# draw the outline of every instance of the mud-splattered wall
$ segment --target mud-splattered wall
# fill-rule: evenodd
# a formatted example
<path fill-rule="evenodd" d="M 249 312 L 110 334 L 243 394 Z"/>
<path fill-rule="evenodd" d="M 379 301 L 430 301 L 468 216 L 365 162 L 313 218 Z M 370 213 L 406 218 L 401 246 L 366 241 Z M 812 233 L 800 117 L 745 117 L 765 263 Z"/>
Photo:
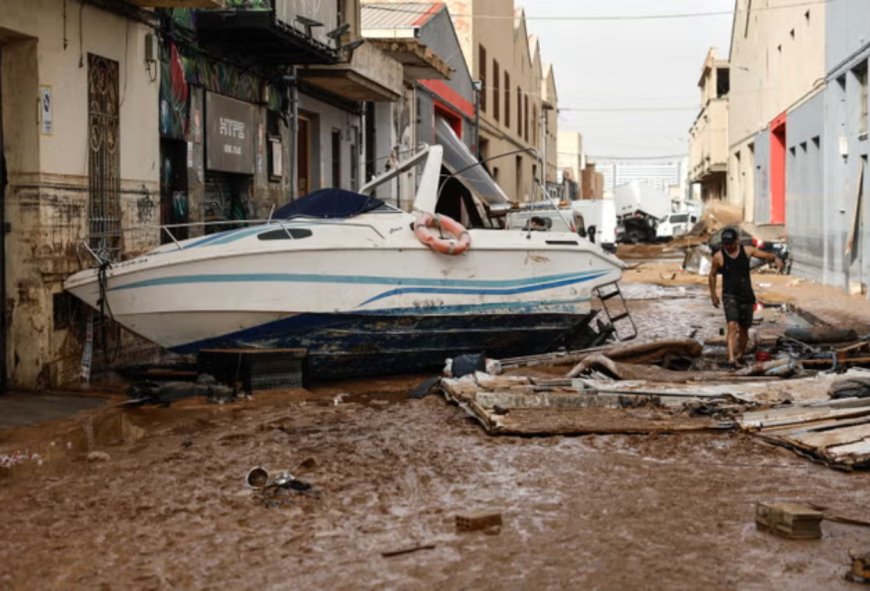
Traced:
<path fill-rule="evenodd" d="M 0 70 L 2 77 L 3 146 L 10 178 L 4 204 L 10 233 L 6 234 L 7 255 L 3 263 L 7 281 L 6 307 L 8 323 L 6 361 L 11 386 L 32 389 L 55 387 L 77 378 L 81 356 L 81 338 L 85 313 L 73 314 L 67 300 L 61 296 L 63 279 L 91 262 L 79 247 L 89 232 L 89 184 L 88 53 L 118 63 L 117 101 L 119 118 L 117 142 L 120 180 L 121 258 L 129 257 L 153 247 L 159 240 L 155 224 L 159 219 L 158 73 L 145 62 L 145 44 L 150 28 L 89 5 L 68 5 L 77 18 L 64 18 L 63 3 L 50 0 L 35 0 L 27 3 L 7 2 L 0 13 Z M 146 345 L 125 335 L 114 349 L 121 355 L 131 355 Z"/>

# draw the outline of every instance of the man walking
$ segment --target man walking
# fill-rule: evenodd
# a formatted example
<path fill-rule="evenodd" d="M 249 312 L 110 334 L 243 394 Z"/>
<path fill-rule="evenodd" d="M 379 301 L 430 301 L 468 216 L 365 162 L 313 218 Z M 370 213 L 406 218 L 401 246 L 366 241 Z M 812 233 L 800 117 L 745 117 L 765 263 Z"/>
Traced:
<path fill-rule="evenodd" d="M 754 307 L 756 303 L 750 276 L 750 260 L 753 256 L 762 260 L 775 262 L 778 271 L 782 270 L 783 262 L 778 256 L 761 251 L 752 246 L 744 246 L 738 243 L 738 232 L 732 228 L 725 228 L 722 233 L 722 247 L 713 257 L 708 281 L 712 303 L 717 309 L 720 305 L 720 299 L 717 293 L 717 275 L 721 272 L 723 277 L 722 298 L 727 325 L 727 344 L 729 365 L 733 368 L 741 367 L 748 341 L 748 331 L 752 324 Z"/>

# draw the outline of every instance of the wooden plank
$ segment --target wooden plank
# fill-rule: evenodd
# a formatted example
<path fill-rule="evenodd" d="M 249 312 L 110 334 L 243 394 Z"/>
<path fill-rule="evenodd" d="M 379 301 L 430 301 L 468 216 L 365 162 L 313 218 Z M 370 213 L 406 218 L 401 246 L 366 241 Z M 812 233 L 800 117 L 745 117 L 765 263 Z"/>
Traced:
<path fill-rule="evenodd" d="M 826 455 L 830 456 L 837 459 L 842 459 L 848 456 L 854 456 L 857 458 L 867 458 L 870 454 L 870 439 L 865 439 L 862 441 L 856 442 L 834 447 L 831 447 L 826 450 Z"/>
<path fill-rule="evenodd" d="M 620 408 L 620 397 L 612 395 L 599 395 L 588 393 L 573 392 L 553 393 L 537 393 L 531 394 L 500 391 L 493 392 L 487 391 L 480 391 L 475 394 L 473 399 L 484 409 L 491 410 L 497 407 L 509 409 L 559 408 L 563 409 L 597 407 Z"/>
<path fill-rule="evenodd" d="M 814 448 L 826 448 L 861 441 L 870 436 L 870 424 L 851 426 L 835 429 L 831 429 L 820 432 L 796 436 L 787 438 Z"/>
<path fill-rule="evenodd" d="M 725 428 L 718 422 L 708 418 L 697 417 L 675 416 L 663 411 L 644 407 L 630 410 L 607 408 L 561 409 L 522 409 L 510 410 L 506 415 L 491 415 L 488 419 L 490 427 L 486 430 L 492 435 L 572 435 L 595 434 L 639 434 L 711 431 Z M 486 420 L 481 421 L 486 427 Z"/>
<path fill-rule="evenodd" d="M 831 428 L 848 427 L 856 425 L 870 424 L 870 416 L 861 416 L 861 417 L 841 419 L 833 419 L 814 421 L 803 423 L 797 426 L 791 425 L 776 427 L 766 427 L 764 430 L 765 434 L 774 435 L 791 438 L 800 436 L 804 434 L 814 433 Z"/>
<path fill-rule="evenodd" d="M 806 367 L 827 367 L 832 365 L 833 363 L 831 359 L 805 359 L 800 361 L 801 364 Z M 859 364 L 870 364 L 870 357 L 865 356 L 863 357 L 845 357 L 838 360 L 838 365 Z"/>
<path fill-rule="evenodd" d="M 866 407 L 855 409 L 851 408 L 833 409 L 826 407 L 816 408 L 794 407 L 775 412 L 747 413 L 737 421 L 742 429 L 764 429 L 770 427 L 793 425 L 826 419 L 856 417 L 870 415 L 870 408 Z"/>

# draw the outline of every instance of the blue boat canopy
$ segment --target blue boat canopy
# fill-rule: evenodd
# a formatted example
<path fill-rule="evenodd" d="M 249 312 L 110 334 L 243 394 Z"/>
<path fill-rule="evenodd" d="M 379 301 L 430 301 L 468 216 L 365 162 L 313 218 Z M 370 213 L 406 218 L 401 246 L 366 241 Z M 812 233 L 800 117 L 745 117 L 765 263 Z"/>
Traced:
<path fill-rule="evenodd" d="M 315 191 L 283 206 L 273 213 L 274 218 L 283 219 L 301 216 L 325 219 L 342 218 L 349 218 L 369 212 L 384 206 L 384 202 L 378 198 L 336 188 L 328 188 Z"/>

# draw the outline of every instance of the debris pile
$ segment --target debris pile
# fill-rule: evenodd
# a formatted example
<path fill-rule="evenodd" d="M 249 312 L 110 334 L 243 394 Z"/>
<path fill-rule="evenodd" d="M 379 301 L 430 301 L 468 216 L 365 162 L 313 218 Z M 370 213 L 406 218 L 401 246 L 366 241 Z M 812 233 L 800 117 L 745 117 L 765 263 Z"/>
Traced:
<path fill-rule="evenodd" d="M 474 358 L 472 363 L 463 363 L 464 371 L 442 379 L 441 387 L 446 399 L 461 406 L 492 435 L 541 435 L 603 433 L 665 433 L 706 430 L 740 430 L 840 469 L 870 468 L 870 370 L 854 366 L 870 365 L 870 338 L 861 338 L 850 328 L 821 326 L 787 330 L 778 336 L 756 337 L 757 361 L 738 371 L 718 370 L 711 358 L 716 352 L 693 339 L 664 340 L 645 343 L 613 345 L 498 360 Z"/>

